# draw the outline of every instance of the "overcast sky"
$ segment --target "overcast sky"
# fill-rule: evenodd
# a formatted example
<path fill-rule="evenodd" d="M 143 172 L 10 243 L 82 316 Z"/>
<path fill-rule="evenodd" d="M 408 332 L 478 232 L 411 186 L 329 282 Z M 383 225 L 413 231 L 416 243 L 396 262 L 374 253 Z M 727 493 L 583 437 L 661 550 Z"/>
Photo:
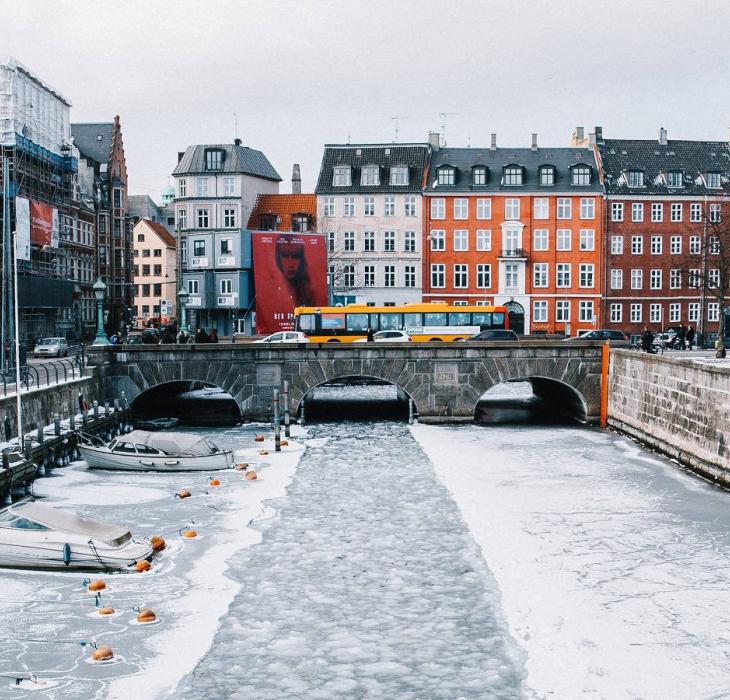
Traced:
<path fill-rule="evenodd" d="M 656 138 L 660 125 L 668 128 L 670 138 L 728 140 L 730 122 L 729 55 L 730 1 L 647 0 L 587 2 L 401 0 L 260 2 L 206 1 L 3 0 L 0 53 L 10 53 L 72 101 L 72 122 L 110 121 L 116 113 L 121 117 L 131 194 L 148 193 L 157 201 L 180 152 L 189 144 L 231 142 L 235 136 L 235 112 L 242 143 L 263 151 L 283 178 L 281 192 L 289 192 L 292 163 L 301 163 L 304 192 L 315 186 L 324 143 L 389 142 L 395 139 L 395 116 L 400 117 L 399 141 L 424 141 L 429 130 L 439 131 L 445 119 L 448 146 L 488 146 L 491 132 L 497 132 L 499 146 L 530 146 L 530 133 L 537 132 L 542 145 L 567 145 L 573 127 L 603 125 L 605 137 Z"/>

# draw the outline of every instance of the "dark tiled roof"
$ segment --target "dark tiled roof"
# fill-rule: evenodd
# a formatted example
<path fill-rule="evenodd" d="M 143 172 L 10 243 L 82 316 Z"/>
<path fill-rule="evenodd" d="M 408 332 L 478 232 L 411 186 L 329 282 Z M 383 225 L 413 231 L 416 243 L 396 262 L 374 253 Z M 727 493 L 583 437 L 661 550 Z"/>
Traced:
<path fill-rule="evenodd" d="M 231 173 L 245 174 L 276 181 L 281 181 L 281 177 L 261 151 L 240 145 L 230 144 L 206 144 L 189 146 L 173 171 L 172 175 Z M 221 170 L 211 171 L 205 169 L 205 153 L 206 149 L 220 149 L 224 151 L 223 161 Z"/>
<path fill-rule="evenodd" d="M 441 192 L 511 192 L 530 191 L 593 192 L 602 190 L 593 150 L 578 147 L 566 148 L 547 148 L 541 147 L 536 150 L 525 148 L 443 148 L 433 153 L 430 166 L 426 191 L 433 194 Z M 571 185 L 571 165 L 589 165 L 592 169 L 591 184 L 583 186 Z M 503 168 L 509 165 L 518 165 L 523 167 L 523 184 L 519 186 L 502 185 Z M 437 181 L 439 167 L 449 165 L 457 169 L 454 185 L 433 184 Z M 555 167 L 554 185 L 544 186 L 539 185 L 539 168 L 546 165 Z M 486 185 L 472 185 L 472 169 L 476 166 L 485 166 L 489 169 Z"/>
<path fill-rule="evenodd" d="M 309 214 L 313 223 L 316 218 L 316 195 L 312 194 L 259 194 L 248 223 L 249 229 L 258 229 L 258 215 L 275 215 L 281 218 L 277 229 L 283 231 L 292 230 L 292 217 L 296 214 Z"/>
<path fill-rule="evenodd" d="M 730 194 L 730 148 L 727 142 L 704 141 L 668 140 L 666 145 L 660 145 L 657 140 L 638 140 L 606 139 L 598 144 L 604 175 L 606 191 L 610 194 L 620 193 L 624 194 L 705 195 Z M 644 186 L 639 188 L 629 188 L 626 173 L 631 170 L 642 170 L 644 174 Z M 670 171 L 683 171 L 683 188 L 668 187 L 665 174 Z M 721 189 L 707 188 L 705 177 L 706 172 L 721 172 Z"/>
<path fill-rule="evenodd" d="M 105 164 L 109 163 L 114 129 L 114 124 L 110 122 L 108 123 L 97 123 L 71 124 L 71 130 L 74 142 L 83 157 L 91 158 L 98 163 Z"/>
<path fill-rule="evenodd" d="M 326 145 L 318 180 L 315 190 L 316 194 L 334 194 L 396 192 L 420 192 L 422 188 L 424 172 L 428 164 L 429 148 L 428 144 L 380 144 Z M 380 165 L 380 185 L 360 185 L 361 168 L 368 165 Z M 409 182 L 407 186 L 390 185 L 390 167 L 399 165 L 409 167 Z M 351 186 L 333 186 L 334 167 L 339 165 L 352 166 Z"/>

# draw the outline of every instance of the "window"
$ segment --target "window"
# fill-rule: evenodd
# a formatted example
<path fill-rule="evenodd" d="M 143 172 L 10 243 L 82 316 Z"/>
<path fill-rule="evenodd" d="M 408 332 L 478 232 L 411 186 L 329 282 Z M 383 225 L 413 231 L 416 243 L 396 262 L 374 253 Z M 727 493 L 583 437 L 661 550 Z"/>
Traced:
<path fill-rule="evenodd" d="M 720 242 L 718 236 L 709 236 L 707 245 L 708 249 L 708 253 L 712 255 L 718 255 L 720 252 Z"/>
<path fill-rule="evenodd" d="M 231 255 L 233 252 L 233 238 L 221 238 L 220 241 L 220 255 Z"/>
<path fill-rule="evenodd" d="M 699 319 L 699 315 L 700 303 L 688 303 L 688 321 L 696 323 Z"/>
<path fill-rule="evenodd" d="M 141 296 L 145 297 L 149 297 L 150 295 L 151 285 L 149 284 L 142 284 L 141 287 L 142 292 Z"/>
<path fill-rule="evenodd" d="M 409 171 L 407 166 L 392 166 L 390 170 L 390 185 L 409 185 Z"/>
<path fill-rule="evenodd" d="M 591 300 L 579 300 L 579 322 L 592 322 L 594 313 L 594 302 Z"/>
<path fill-rule="evenodd" d="M 519 287 L 519 266 L 514 263 L 508 263 L 504 265 L 504 272 L 505 290 L 517 290 Z"/>
<path fill-rule="evenodd" d="M 584 220 L 591 220 L 595 218 L 595 198 L 581 198 L 580 203 L 580 218 Z"/>
<path fill-rule="evenodd" d="M 375 216 L 375 198 L 372 196 L 365 196 L 363 200 L 364 208 L 363 212 L 364 216 Z"/>
<path fill-rule="evenodd" d="M 491 230 L 480 230 L 482 229 L 476 231 L 476 251 L 491 251 Z"/>
<path fill-rule="evenodd" d="M 556 251 L 567 251 L 571 250 L 571 230 L 567 229 L 558 229 L 556 235 Z"/>
<path fill-rule="evenodd" d="M 713 204 L 711 203 L 709 206 L 709 218 L 710 222 L 717 223 L 721 221 L 721 205 L 717 203 Z"/>
<path fill-rule="evenodd" d="M 365 231 L 363 235 L 364 237 L 364 252 L 375 252 L 375 231 Z"/>
<path fill-rule="evenodd" d="M 468 230 L 454 230 L 454 242 L 453 246 L 454 251 L 468 251 Z"/>
<path fill-rule="evenodd" d="M 699 255 L 701 248 L 701 240 L 700 236 L 690 236 L 689 243 L 689 251 L 690 255 Z"/>
<path fill-rule="evenodd" d="M 361 180 L 360 184 L 363 186 L 376 186 L 380 184 L 379 170 L 379 166 L 375 165 L 367 165 L 362 168 L 361 173 Z"/>
<path fill-rule="evenodd" d="M 643 269 L 631 269 L 631 289 L 642 289 L 643 285 Z"/>
<path fill-rule="evenodd" d="M 384 265 L 384 287 L 395 287 L 395 265 Z"/>
<path fill-rule="evenodd" d="M 643 171 L 633 170 L 628 172 L 628 186 L 634 188 L 639 187 L 643 187 L 644 183 L 644 175 Z"/>
<path fill-rule="evenodd" d="M 431 198 L 431 219 L 445 219 L 445 200 L 442 198 Z"/>
<path fill-rule="evenodd" d="M 719 286 L 720 274 L 720 270 L 716 268 L 708 269 L 707 284 L 709 289 L 717 288 Z"/>
<path fill-rule="evenodd" d="M 668 187 L 677 188 L 682 186 L 682 171 L 669 171 L 667 174 L 667 183 Z"/>
<path fill-rule="evenodd" d="M 697 267 L 697 269 L 688 269 L 688 286 L 691 288 L 698 288 L 700 285 L 700 271 Z"/>
<path fill-rule="evenodd" d="M 209 224 L 209 211 L 206 207 L 205 209 L 197 209 L 197 228 L 208 228 Z"/>
<path fill-rule="evenodd" d="M 610 289 L 622 289 L 623 283 L 623 270 L 614 268 L 615 269 L 611 269 L 610 276 Z"/>
<path fill-rule="evenodd" d="M 591 169 L 587 166 L 576 166 L 572 168 L 572 185 L 577 186 L 586 186 L 591 184 Z"/>
<path fill-rule="evenodd" d="M 644 207 L 643 203 L 639 202 L 633 202 L 632 205 L 632 222 L 642 222 L 644 214 Z"/>
<path fill-rule="evenodd" d="M 669 322 L 679 322 L 681 317 L 681 303 L 669 303 Z"/>
<path fill-rule="evenodd" d="M 611 208 L 612 217 L 612 221 L 617 222 L 623 221 L 624 215 L 624 206 L 623 202 L 613 202 Z"/>
<path fill-rule="evenodd" d="M 235 178 L 231 177 L 224 177 L 223 181 L 224 183 L 224 196 L 234 196 L 236 192 L 235 189 Z"/>
<path fill-rule="evenodd" d="M 451 167 L 440 167 L 437 172 L 437 181 L 439 185 L 454 185 L 455 181 L 455 169 Z"/>
<path fill-rule="evenodd" d="M 416 216 L 416 197 L 410 195 L 405 197 L 404 202 L 404 215 L 410 217 Z"/>
<path fill-rule="evenodd" d="M 593 251 L 595 248 L 595 234 L 594 230 L 590 229 L 580 229 L 580 238 L 579 249 L 582 251 Z"/>
<path fill-rule="evenodd" d="M 375 287 L 375 265 L 364 265 L 364 287 Z"/>
<path fill-rule="evenodd" d="M 610 303 L 610 323 L 622 323 L 622 315 L 623 305 L 620 303 Z"/>
<path fill-rule="evenodd" d="M 335 217 L 335 197 L 325 197 L 323 204 L 323 216 L 328 217 Z"/>
<path fill-rule="evenodd" d="M 491 285 L 491 265 L 487 264 L 477 264 L 476 268 L 477 278 L 477 288 L 489 288 Z"/>
<path fill-rule="evenodd" d="M 571 219 L 571 200 L 568 198 L 558 198 L 557 203 L 557 219 Z"/>
<path fill-rule="evenodd" d="M 663 203 L 651 203 L 651 221 L 656 223 L 657 222 L 663 222 L 663 217 L 664 207 Z"/>
<path fill-rule="evenodd" d="M 582 288 L 594 288 L 594 264 L 580 264 L 579 271 L 579 286 Z"/>
<path fill-rule="evenodd" d="M 564 288 L 571 286 L 571 265 L 568 263 L 558 263 L 556 266 L 556 286 Z"/>
<path fill-rule="evenodd" d="M 523 173 L 522 167 L 518 166 L 507 166 L 504 170 L 504 185 L 513 186 L 517 186 L 522 185 Z"/>
<path fill-rule="evenodd" d="M 333 186 L 351 186 L 351 168 L 348 166 L 335 166 L 333 169 Z"/>
<path fill-rule="evenodd" d="M 540 185 L 545 186 L 551 186 L 555 184 L 555 169 L 551 166 L 542 166 L 539 171 Z"/>
<path fill-rule="evenodd" d="M 549 269 L 548 263 L 535 263 L 533 266 L 533 287 L 548 287 L 548 275 Z"/>
<path fill-rule="evenodd" d="M 182 178 L 178 180 L 178 185 L 179 197 L 185 197 L 186 195 L 186 178 Z"/>
<path fill-rule="evenodd" d="M 384 199 L 384 216 L 395 216 L 395 197 L 391 195 L 386 195 Z"/>
<path fill-rule="evenodd" d="M 453 268 L 454 278 L 454 288 L 468 288 L 468 266 L 465 264 L 455 264 Z"/>
<path fill-rule="evenodd" d="M 441 230 L 432 230 L 429 236 L 430 240 L 430 251 L 445 251 L 445 231 Z"/>
<path fill-rule="evenodd" d="M 192 280 L 188 280 L 188 294 L 195 295 L 199 294 L 199 280 L 195 280 L 191 279 Z"/>
<path fill-rule="evenodd" d="M 463 220 L 468 219 L 468 199 L 464 198 L 456 198 L 453 202 L 453 213 L 454 219 Z"/>
<path fill-rule="evenodd" d="M 482 220 L 486 220 L 491 219 L 492 215 L 491 207 L 492 199 L 479 198 L 476 205 L 477 209 L 476 218 Z"/>
<path fill-rule="evenodd" d="M 343 216 L 348 217 L 353 217 L 355 214 L 355 202 L 354 197 L 345 197 L 343 200 Z"/>
<path fill-rule="evenodd" d="M 669 285 L 669 289 L 681 289 L 681 271 L 677 269 L 670 270 Z"/>
<path fill-rule="evenodd" d="M 630 306 L 630 321 L 633 323 L 640 323 L 642 320 L 642 304 L 638 303 L 632 303 Z"/>
<path fill-rule="evenodd" d="M 149 249 L 146 249 L 142 250 L 142 257 L 150 257 L 150 251 Z M 137 252 L 136 250 L 135 252 Z"/>
<path fill-rule="evenodd" d="M 153 266 L 153 274 L 156 276 L 161 276 L 162 274 L 162 265 L 157 264 Z"/>
<path fill-rule="evenodd" d="M 546 198 L 535 198 L 533 201 L 533 219 L 545 219 L 549 218 L 549 200 Z"/>
<path fill-rule="evenodd" d="M 710 322 L 715 322 L 719 321 L 719 302 L 709 302 L 707 306 L 707 320 Z"/>
<path fill-rule="evenodd" d="M 479 166 L 473 168 L 472 173 L 472 181 L 474 185 L 486 185 L 487 179 L 487 171 L 486 167 Z"/>
<path fill-rule="evenodd" d="M 656 235 L 652 235 L 650 239 L 650 253 L 653 255 L 661 255 L 663 251 L 663 241 L 662 236 Z"/>
<path fill-rule="evenodd" d="M 205 151 L 205 170 L 219 170 L 222 168 L 223 156 L 223 151 L 216 149 L 209 149 Z"/>
<path fill-rule="evenodd" d="M 570 313 L 570 302 L 565 300 L 561 301 L 557 301 L 555 306 L 556 310 L 556 322 L 569 322 L 571 314 Z"/>
<path fill-rule="evenodd" d="M 225 208 L 223 211 L 224 228 L 236 228 L 236 210 L 233 208 Z"/>
<path fill-rule="evenodd" d="M 336 244 L 336 232 L 328 232 L 327 237 L 327 248 L 329 252 L 334 252 Z"/>
<path fill-rule="evenodd" d="M 208 196 L 208 178 L 197 178 L 196 185 L 197 183 L 197 197 L 204 197 Z"/>
<path fill-rule="evenodd" d="M 657 303 L 650 303 L 649 306 L 649 323 L 661 323 L 661 304 Z"/>
<path fill-rule="evenodd" d="M 193 257 L 204 257 L 206 253 L 205 251 L 206 249 L 205 240 L 193 240 Z"/>
<path fill-rule="evenodd" d="M 404 252 L 416 253 L 416 231 L 406 231 L 404 235 Z"/>
<path fill-rule="evenodd" d="M 533 322 L 542 323 L 546 323 L 548 319 L 547 313 L 548 309 L 547 301 L 541 300 L 533 301 Z"/>
<path fill-rule="evenodd" d="M 662 288 L 662 269 L 650 269 L 650 289 L 658 290 Z"/>
<path fill-rule="evenodd" d="M 232 294 L 232 278 L 225 278 L 220 280 L 220 284 L 219 289 L 221 294 L 225 295 Z"/>
<path fill-rule="evenodd" d="M 346 265 L 343 269 L 343 283 L 345 287 L 350 287 L 350 288 L 355 286 L 355 270 L 354 265 Z"/>
<path fill-rule="evenodd" d="M 671 211 L 670 217 L 672 222 L 681 222 L 683 217 L 683 207 L 682 203 L 672 203 L 670 211 Z"/>
<path fill-rule="evenodd" d="M 623 236 L 617 235 L 613 235 L 611 238 L 611 254 L 619 255 L 623 253 Z"/>
<path fill-rule="evenodd" d="M 720 177 L 720 172 L 707 172 L 707 188 L 720 188 L 721 184 Z"/>
<path fill-rule="evenodd" d="M 431 264 L 431 286 L 434 288 L 445 288 L 445 264 Z"/>
<path fill-rule="evenodd" d="M 505 199 L 505 219 L 510 220 L 518 220 L 520 217 L 520 199 Z"/>
<path fill-rule="evenodd" d="M 160 249 L 154 249 L 153 254 L 154 257 L 162 257 L 162 250 Z"/>
<path fill-rule="evenodd" d="M 535 229 L 533 233 L 533 250 L 538 251 L 547 251 L 549 248 L 549 234 L 548 230 L 544 229 Z"/>
<path fill-rule="evenodd" d="M 348 232 L 344 232 L 344 251 L 349 252 L 355 252 L 355 232 L 351 231 L 346 231 Z"/>
<path fill-rule="evenodd" d="M 690 222 L 696 223 L 702 221 L 702 205 L 699 203 L 690 203 Z"/>
<path fill-rule="evenodd" d="M 404 286 L 408 288 L 409 287 L 416 287 L 416 266 L 406 265 L 404 268 Z"/>
<path fill-rule="evenodd" d="M 636 235 L 631 237 L 631 253 L 635 255 L 639 255 L 643 254 L 643 236 L 639 235 Z"/>
<path fill-rule="evenodd" d="M 395 252 L 396 246 L 396 236 L 395 231 L 384 231 L 383 236 L 384 236 L 383 240 L 384 246 L 383 248 L 384 252 Z"/>

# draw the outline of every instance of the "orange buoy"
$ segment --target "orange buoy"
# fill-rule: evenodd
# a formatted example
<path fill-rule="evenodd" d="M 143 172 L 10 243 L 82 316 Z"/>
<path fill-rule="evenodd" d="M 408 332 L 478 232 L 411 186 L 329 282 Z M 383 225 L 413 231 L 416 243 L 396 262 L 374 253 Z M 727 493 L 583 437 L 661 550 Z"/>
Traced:
<path fill-rule="evenodd" d="M 164 550 L 166 547 L 166 542 L 162 536 L 154 536 L 150 539 L 150 543 L 154 552 L 158 552 Z"/>
<path fill-rule="evenodd" d="M 135 567 L 136 571 L 141 572 L 145 572 L 151 569 L 151 565 L 149 561 L 145 560 L 140 560 L 136 562 Z"/>
<path fill-rule="evenodd" d="M 235 465 L 235 469 L 240 471 L 242 470 L 246 470 L 248 466 L 248 463 L 238 463 Z"/>
<path fill-rule="evenodd" d="M 97 611 L 99 615 L 111 615 L 115 613 L 115 612 L 114 608 L 107 606 L 101 608 Z"/>
<path fill-rule="evenodd" d="M 178 497 L 182 499 L 190 497 L 191 495 L 190 491 L 186 490 L 181 490 L 175 495 Z"/>
<path fill-rule="evenodd" d="M 91 592 L 95 592 L 100 591 L 106 588 L 106 584 L 104 580 L 98 579 L 93 581 L 89 584 L 88 589 Z"/>
<path fill-rule="evenodd" d="M 189 539 L 197 537 L 197 532 L 194 530 L 190 529 L 182 532 L 182 536 Z"/>
<path fill-rule="evenodd" d="M 264 456 L 269 454 L 267 450 L 263 449 L 262 448 L 259 452 L 260 455 Z"/>
<path fill-rule="evenodd" d="M 221 484 L 220 480 L 216 478 L 211 478 L 210 482 L 209 483 L 210 486 L 215 487 L 220 486 Z"/>
<path fill-rule="evenodd" d="M 246 480 L 256 480 L 257 478 L 257 474 L 254 470 L 250 470 L 246 472 L 245 477 Z"/>
<path fill-rule="evenodd" d="M 264 437 L 263 435 L 256 435 L 254 439 L 257 442 L 263 442 L 265 438 Z"/>
<path fill-rule="evenodd" d="M 91 658 L 95 661 L 102 661 L 109 660 L 113 658 L 113 651 L 109 646 L 105 645 L 100 645 L 93 653 Z"/>
<path fill-rule="evenodd" d="M 156 620 L 156 615 L 151 609 L 147 608 L 142 608 L 136 618 L 137 621 L 141 623 L 147 623 L 152 622 Z"/>
<path fill-rule="evenodd" d="M 281 447 L 282 446 L 287 446 L 289 445 L 288 440 L 284 439 L 280 442 Z"/>

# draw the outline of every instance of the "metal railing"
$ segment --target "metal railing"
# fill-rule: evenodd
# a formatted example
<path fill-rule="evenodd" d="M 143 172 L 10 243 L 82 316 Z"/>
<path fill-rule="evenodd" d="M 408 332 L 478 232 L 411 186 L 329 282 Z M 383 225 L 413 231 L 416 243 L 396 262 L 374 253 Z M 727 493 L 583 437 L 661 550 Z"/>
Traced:
<path fill-rule="evenodd" d="M 28 391 L 32 388 L 57 385 L 82 377 L 86 360 L 85 353 L 83 349 L 72 358 L 59 358 L 55 362 L 27 364 L 20 367 L 20 392 Z M 12 394 L 16 383 L 16 376 L 15 369 L 0 373 L 0 380 L 2 384 L 3 396 L 8 396 L 9 390 Z"/>
<path fill-rule="evenodd" d="M 503 258 L 507 258 L 526 259 L 528 256 L 526 250 L 521 248 L 514 248 L 512 249 L 502 249 L 499 257 Z"/>

